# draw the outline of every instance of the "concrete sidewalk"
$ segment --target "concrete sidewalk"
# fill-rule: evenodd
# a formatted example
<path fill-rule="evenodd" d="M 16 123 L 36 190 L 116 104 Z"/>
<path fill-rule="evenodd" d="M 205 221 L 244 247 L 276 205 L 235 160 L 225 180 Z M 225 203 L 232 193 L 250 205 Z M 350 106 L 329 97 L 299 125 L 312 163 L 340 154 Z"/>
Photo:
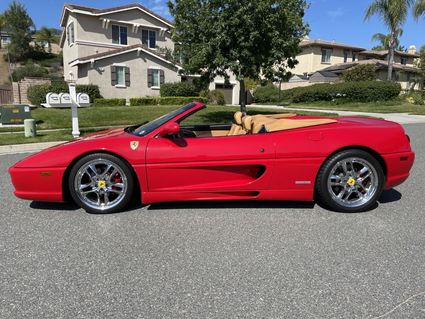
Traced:
<path fill-rule="evenodd" d="M 364 116 L 380 118 L 391 121 L 396 122 L 400 124 L 412 124 L 425 123 L 425 115 L 411 115 L 407 113 L 381 113 L 359 112 L 348 111 L 330 110 L 319 109 L 299 108 L 292 108 L 280 106 L 266 105 L 252 105 L 248 107 L 265 108 L 273 108 L 296 113 L 296 111 L 321 112 L 319 113 L 332 113 L 337 114 L 340 116 Z"/>
<path fill-rule="evenodd" d="M 24 144 L 12 145 L 8 145 L 0 146 L 0 156 L 3 155 L 13 154 L 26 153 L 32 153 L 40 151 L 44 149 L 58 145 L 64 143 L 64 141 L 60 141 L 62 142 L 54 142 L 38 143 Z"/>

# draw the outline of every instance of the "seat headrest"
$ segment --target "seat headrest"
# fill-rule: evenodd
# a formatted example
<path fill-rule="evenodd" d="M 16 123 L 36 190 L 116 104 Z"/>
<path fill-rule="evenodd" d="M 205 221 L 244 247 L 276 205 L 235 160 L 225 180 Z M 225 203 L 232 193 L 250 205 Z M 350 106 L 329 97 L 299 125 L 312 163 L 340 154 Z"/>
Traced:
<path fill-rule="evenodd" d="M 243 122 L 242 125 L 245 131 L 246 130 L 247 132 L 251 132 L 252 128 L 253 121 L 252 116 L 246 116 L 243 118 Z"/>
<path fill-rule="evenodd" d="M 239 111 L 235 113 L 234 116 L 234 120 L 236 124 L 241 125 L 242 125 L 242 121 L 243 113 Z"/>

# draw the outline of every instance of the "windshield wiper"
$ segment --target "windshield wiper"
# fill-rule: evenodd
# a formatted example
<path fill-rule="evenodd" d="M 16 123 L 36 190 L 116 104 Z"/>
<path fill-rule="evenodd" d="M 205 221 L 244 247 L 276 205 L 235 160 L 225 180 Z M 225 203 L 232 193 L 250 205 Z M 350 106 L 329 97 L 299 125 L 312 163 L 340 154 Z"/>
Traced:
<path fill-rule="evenodd" d="M 145 125 L 145 124 L 149 123 L 149 121 L 145 121 L 144 123 L 131 126 L 127 127 L 123 130 L 125 130 L 125 132 L 129 133 L 133 133 L 135 130 L 141 126 Z"/>

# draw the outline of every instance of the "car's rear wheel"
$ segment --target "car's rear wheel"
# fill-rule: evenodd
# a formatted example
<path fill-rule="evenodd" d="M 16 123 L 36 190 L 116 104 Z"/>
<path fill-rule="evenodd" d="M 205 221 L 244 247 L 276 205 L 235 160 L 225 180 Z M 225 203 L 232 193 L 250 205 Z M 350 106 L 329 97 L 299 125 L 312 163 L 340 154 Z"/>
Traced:
<path fill-rule="evenodd" d="M 131 200 L 134 188 L 134 181 L 132 171 L 128 164 L 119 158 L 108 154 L 99 153 L 86 156 L 80 159 L 72 168 L 69 176 L 68 185 L 71 196 L 76 203 L 90 213 L 112 213 L 117 212 L 125 208 Z"/>
<path fill-rule="evenodd" d="M 376 158 L 367 152 L 360 150 L 347 150 L 336 154 L 327 160 L 320 170 L 316 183 L 316 192 L 323 204 L 334 210 L 344 212 L 359 212 L 368 210 L 375 204 L 383 189 L 385 182 L 385 176 L 382 166 Z"/>

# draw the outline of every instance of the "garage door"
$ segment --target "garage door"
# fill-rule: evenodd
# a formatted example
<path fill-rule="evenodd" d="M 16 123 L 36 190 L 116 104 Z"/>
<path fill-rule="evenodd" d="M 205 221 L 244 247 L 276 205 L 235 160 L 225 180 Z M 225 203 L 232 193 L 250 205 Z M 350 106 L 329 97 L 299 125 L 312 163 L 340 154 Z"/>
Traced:
<path fill-rule="evenodd" d="M 233 86 L 231 85 L 220 84 L 216 84 L 216 90 L 223 92 L 226 104 L 232 104 L 233 102 Z"/>

